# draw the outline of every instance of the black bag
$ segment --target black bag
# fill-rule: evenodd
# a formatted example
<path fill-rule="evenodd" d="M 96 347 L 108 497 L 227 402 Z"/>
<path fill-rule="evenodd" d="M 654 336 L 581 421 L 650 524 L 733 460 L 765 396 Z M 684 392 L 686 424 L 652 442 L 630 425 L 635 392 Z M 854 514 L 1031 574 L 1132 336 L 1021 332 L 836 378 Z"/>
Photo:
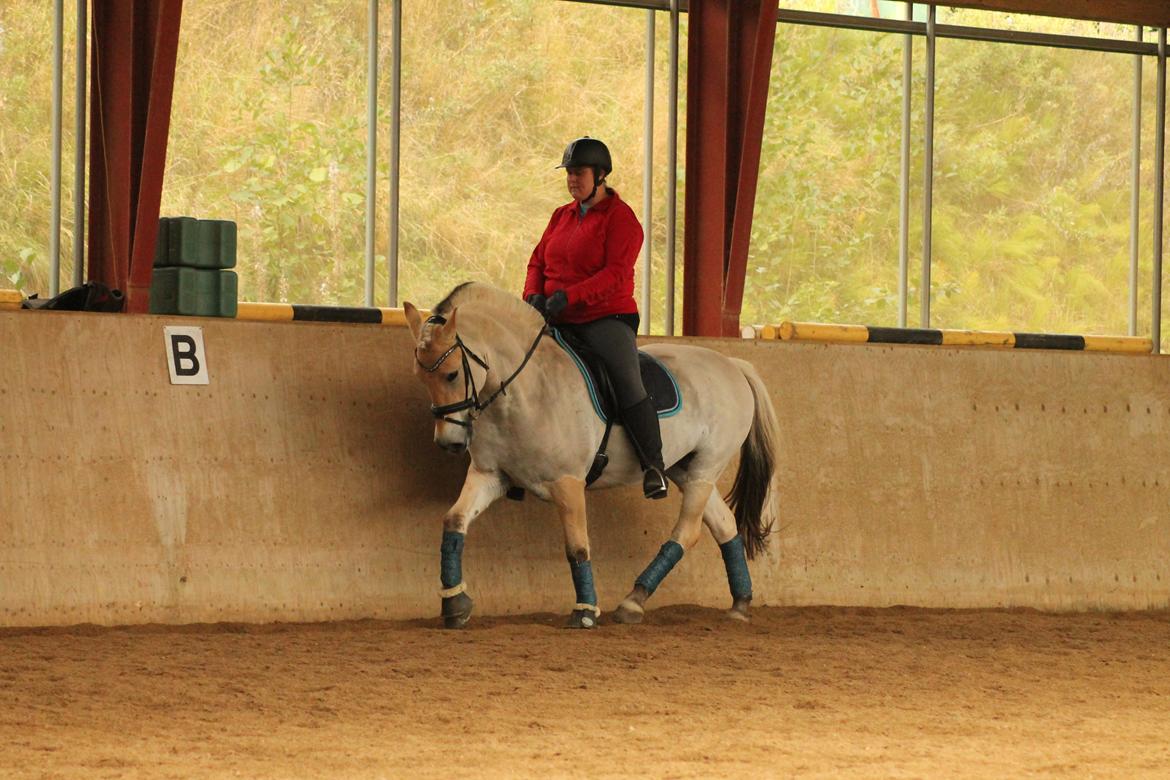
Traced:
<path fill-rule="evenodd" d="M 22 308 L 76 311 L 109 312 L 122 312 L 125 303 L 123 294 L 120 290 L 111 289 L 101 282 L 90 282 L 64 291 L 51 299 L 39 299 L 35 293 L 23 302 Z"/>

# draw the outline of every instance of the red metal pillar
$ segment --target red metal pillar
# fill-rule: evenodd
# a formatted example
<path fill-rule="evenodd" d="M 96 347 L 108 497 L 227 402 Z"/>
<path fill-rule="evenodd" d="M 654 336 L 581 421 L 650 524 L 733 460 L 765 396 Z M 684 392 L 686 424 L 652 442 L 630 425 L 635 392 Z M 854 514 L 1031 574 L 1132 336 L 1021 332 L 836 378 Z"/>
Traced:
<path fill-rule="evenodd" d="M 685 335 L 738 336 L 740 315 L 777 18 L 777 0 L 690 0 L 689 4 L 683 331 Z"/>
<path fill-rule="evenodd" d="M 88 278 L 126 292 L 126 311 L 147 312 L 165 163 L 182 0 L 93 0 Z"/>

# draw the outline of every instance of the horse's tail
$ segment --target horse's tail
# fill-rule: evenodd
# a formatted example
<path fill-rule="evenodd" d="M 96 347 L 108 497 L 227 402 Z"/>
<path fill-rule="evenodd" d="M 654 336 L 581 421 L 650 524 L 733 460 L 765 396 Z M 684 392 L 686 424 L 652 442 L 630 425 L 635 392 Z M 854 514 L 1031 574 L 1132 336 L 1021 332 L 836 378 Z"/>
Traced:
<path fill-rule="evenodd" d="M 776 449 L 778 438 L 777 418 L 774 407 L 762 380 L 754 367 L 746 361 L 733 359 L 744 375 L 752 391 L 755 405 L 752 425 L 741 447 L 740 461 L 731 492 L 725 498 L 734 513 L 738 531 L 744 542 L 747 557 L 751 559 L 765 549 L 773 523 L 771 516 L 765 523 L 765 509 L 771 507 L 773 481 L 777 464 Z"/>

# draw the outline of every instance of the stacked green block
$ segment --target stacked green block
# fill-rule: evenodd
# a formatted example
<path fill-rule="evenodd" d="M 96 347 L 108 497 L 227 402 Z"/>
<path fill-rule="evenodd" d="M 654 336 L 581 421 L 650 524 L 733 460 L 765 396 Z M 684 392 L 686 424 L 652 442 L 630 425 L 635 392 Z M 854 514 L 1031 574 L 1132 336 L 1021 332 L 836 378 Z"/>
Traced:
<path fill-rule="evenodd" d="M 161 218 L 155 256 L 150 299 L 150 313 L 204 316 L 236 317 L 238 301 L 238 276 L 232 269 L 236 263 L 237 230 L 235 222 L 218 220 L 200 220 L 189 217 Z"/>

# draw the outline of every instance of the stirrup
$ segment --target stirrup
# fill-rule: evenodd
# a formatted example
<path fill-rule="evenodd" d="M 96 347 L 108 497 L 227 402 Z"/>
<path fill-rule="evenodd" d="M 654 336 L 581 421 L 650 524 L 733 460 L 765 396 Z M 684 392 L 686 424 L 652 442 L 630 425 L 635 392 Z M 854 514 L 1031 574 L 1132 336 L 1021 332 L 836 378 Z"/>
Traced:
<path fill-rule="evenodd" d="M 668 493 L 668 488 L 665 476 L 661 470 L 655 467 L 651 467 L 644 470 L 643 488 L 645 497 L 651 499 L 660 499 L 666 497 Z"/>

